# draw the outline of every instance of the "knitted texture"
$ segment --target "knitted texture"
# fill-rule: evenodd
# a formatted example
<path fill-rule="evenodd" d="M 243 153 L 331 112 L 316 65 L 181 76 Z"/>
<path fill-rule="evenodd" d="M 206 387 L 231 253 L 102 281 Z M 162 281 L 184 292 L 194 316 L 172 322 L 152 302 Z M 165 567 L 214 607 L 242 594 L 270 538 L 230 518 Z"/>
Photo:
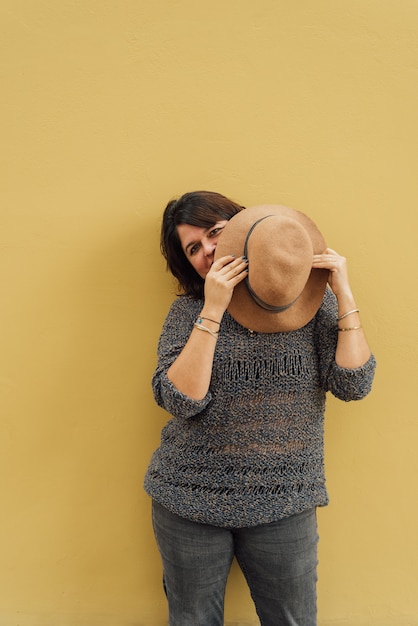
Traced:
<path fill-rule="evenodd" d="M 181 296 L 173 303 L 164 324 L 158 347 L 158 363 L 152 382 L 156 402 L 171 414 L 172 418 L 163 429 L 160 446 L 153 455 L 145 477 L 144 487 L 148 494 L 172 512 L 191 520 L 223 527 L 237 528 L 269 523 L 316 506 L 326 505 L 328 501 L 324 472 L 324 448 L 323 435 L 326 391 L 345 401 L 361 399 L 370 391 L 376 362 L 372 355 L 364 366 L 356 369 L 341 368 L 334 362 L 337 339 L 337 306 L 334 294 L 328 288 L 320 309 L 313 320 L 301 329 L 285 333 L 253 333 L 241 326 L 226 312 L 223 317 L 217 343 L 209 392 L 204 399 L 197 401 L 183 395 L 168 379 L 166 373 L 186 342 L 204 302 Z"/>

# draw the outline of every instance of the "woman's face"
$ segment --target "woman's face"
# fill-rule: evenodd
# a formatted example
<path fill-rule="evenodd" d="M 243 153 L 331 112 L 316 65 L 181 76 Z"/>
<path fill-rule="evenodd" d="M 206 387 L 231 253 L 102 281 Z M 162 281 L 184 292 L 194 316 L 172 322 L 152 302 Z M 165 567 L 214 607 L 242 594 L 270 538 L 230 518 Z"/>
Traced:
<path fill-rule="evenodd" d="M 223 220 L 208 228 L 204 228 L 187 224 L 181 224 L 177 226 L 177 230 L 183 251 L 187 259 L 202 279 L 205 279 L 208 272 L 214 261 L 214 254 L 219 236 L 227 223 L 227 220 Z"/>

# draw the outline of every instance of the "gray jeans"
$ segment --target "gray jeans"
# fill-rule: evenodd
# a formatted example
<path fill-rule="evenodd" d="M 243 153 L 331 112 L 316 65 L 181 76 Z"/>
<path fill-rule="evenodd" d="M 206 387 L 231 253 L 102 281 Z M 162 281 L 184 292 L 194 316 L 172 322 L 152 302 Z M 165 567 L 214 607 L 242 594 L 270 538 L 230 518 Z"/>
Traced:
<path fill-rule="evenodd" d="M 153 520 L 154 530 L 163 565 L 164 583 L 169 609 L 169 626 L 222 626 L 224 622 L 224 598 L 226 584 L 232 561 L 235 556 L 246 579 L 262 626 L 316 626 L 317 543 L 318 539 L 315 508 L 273 523 L 249 528 L 228 529 L 192 522 L 173 514 L 157 503 L 153 501 Z"/>

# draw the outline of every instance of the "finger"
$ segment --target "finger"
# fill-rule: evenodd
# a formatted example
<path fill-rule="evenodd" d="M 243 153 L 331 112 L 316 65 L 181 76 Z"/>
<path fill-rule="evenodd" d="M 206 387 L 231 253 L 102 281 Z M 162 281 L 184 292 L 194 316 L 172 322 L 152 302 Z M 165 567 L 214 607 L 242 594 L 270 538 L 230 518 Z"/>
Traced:
<path fill-rule="evenodd" d="M 245 257 L 241 257 L 224 266 L 226 271 L 231 271 L 235 272 L 238 268 L 243 268 L 248 266 L 248 261 Z"/>
<path fill-rule="evenodd" d="M 232 255 L 227 255 L 219 258 L 213 263 L 212 268 L 216 271 L 218 271 L 224 267 L 234 262 L 236 259 L 235 255 L 231 254 Z"/>
<path fill-rule="evenodd" d="M 313 258 L 313 262 L 312 260 L 313 265 L 328 265 L 331 259 L 333 258 L 328 255 L 324 254 L 320 254 L 322 255 L 314 255 Z"/>
<path fill-rule="evenodd" d="M 222 267 L 218 269 L 213 264 L 210 270 L 212 274 L 216 276 L 220 279 L 228 283 L 233 279 L 243 273 L 244 277 L 248 274 L 248 260 L 242 257 L 240 258 L 228 263 Z"/>
<path fill-rule="evenodd" d="M 231 274 L 235 275 L 235 274 L 248 266 L 248 260 L 243 257 L 239 257 L 238 259 L 235 259 L 226 264 L 219 270 L 223 275 L 227 276 Z"/>
<path fill-rule="evenodd" d="M 248 277 L 248 269 L 246 266 L 245 268 L 233 275 L 228 279 L 228 284 L 234 287 Z"/>

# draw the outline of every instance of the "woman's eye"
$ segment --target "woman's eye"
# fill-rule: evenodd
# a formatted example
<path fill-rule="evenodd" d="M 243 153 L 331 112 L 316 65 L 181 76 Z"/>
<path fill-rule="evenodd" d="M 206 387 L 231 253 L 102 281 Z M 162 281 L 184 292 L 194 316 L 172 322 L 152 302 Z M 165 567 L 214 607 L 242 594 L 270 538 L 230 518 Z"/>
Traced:
<path fill-rule="evenodd" d="M 216 227 L 210 232 L 210 236 L 212 237 L 216 236 L 222 231 L 223 227 Z"/>
<path fill-rule="evenodd" d="M 199 244 L 196 244 L 192 246 L 189 251 L 190 255 L 191 255 L 195 254 L 198 250 L 199 248 Z"/>

